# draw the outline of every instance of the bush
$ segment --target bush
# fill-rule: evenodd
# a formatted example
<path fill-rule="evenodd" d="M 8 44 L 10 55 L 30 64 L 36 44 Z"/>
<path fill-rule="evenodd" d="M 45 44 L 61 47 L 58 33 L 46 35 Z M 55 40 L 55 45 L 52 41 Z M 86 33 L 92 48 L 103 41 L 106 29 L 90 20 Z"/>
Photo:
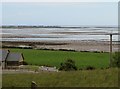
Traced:
<path fill-rule="evenodd" d="M 112 63 L 112 67 L 120 67 L 120 52 L 115 52 L 113 56 Z"/>
<path fill-rule="evenodd" d="M 47 64 L 42 66 L 49 67 L 55 67 Z"/>
<path fill-rule="evenodd" d="M 75 64 L 75 60 L 74 62 L 72 59 L 68 59 L 64 62 L 66 63 L 61 63 L 59 70 L 69 71 L 73 70 L 77 70 L 77 68 Z"/>
<path fill-rule="evenodd" d="M 88 66 L 87 65 L 86 70 L 94 70 L 96 68 L 92 66 Z"/>
<path fill-rule="evenodd" d="M 24 61 L 23 60 L 23 65 L 28 65 L 28 63 Z"/>
<path fill-rule="evenodd" d="M 81 67 L 79 70 L 83 70 Z"/>

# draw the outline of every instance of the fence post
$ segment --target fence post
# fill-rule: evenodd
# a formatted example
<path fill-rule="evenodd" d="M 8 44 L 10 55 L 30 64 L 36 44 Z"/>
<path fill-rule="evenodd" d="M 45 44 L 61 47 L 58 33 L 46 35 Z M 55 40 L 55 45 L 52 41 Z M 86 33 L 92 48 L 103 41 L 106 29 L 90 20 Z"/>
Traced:
<path fill-rule="evenodd" d="M 31 83 L 31 89 L 37 89 L 37 85 L 33 80 Z"/>
<path fill-rule="evenodd" d="M 112 65 L 112 34 L 110 34 L 110 68 Z"/>

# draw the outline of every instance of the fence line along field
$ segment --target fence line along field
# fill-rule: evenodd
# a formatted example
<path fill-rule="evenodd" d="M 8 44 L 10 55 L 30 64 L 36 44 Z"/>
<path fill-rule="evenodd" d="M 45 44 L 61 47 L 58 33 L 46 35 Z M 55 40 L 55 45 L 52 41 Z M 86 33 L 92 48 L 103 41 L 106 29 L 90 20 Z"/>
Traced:
<path fill-rule="evenodd" d="M 57 68 L 59 67 L 61 63 L 70 58 L 71 59 L 75 61 L 77 67 L 79 68 L 83 68 L 87 66 L 92 66 L 98 68 L 105 68 L 109 66 L 109 53 L 103 53 L 87 52 L 81 52 L 65 51 L 60 51 L 46 50 L 42 50 L 30 49 L 26 49 L 10 48 L 6 48 L 8 49 L 12 52 L 19 52 L 23 53 L 24 57 L 24 60 L 30 65 L 39 65 L 39 66 L 43 65 L 52 66 L 56 66 Z"/>

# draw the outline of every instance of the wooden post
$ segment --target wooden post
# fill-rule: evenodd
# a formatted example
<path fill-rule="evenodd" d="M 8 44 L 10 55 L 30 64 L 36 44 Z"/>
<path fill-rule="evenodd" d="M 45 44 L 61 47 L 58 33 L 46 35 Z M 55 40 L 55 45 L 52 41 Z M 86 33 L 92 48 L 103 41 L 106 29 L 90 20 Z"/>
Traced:
<path fill-rule="evenodd" d="M 110 68 L 112 65 L 112 34 L 110 34 Z"/>
<path fill-rule="evenodd" d="M 37 89 L 37 85 L 33 80 L 31 83 L 31 89 Z"/>

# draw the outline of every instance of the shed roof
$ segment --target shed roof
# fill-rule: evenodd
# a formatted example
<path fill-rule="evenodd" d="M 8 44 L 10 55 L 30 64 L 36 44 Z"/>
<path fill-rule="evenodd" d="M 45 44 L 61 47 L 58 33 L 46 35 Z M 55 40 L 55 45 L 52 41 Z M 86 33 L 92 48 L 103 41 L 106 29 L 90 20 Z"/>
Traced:
<path fill-rule="evenodd" d="M 22 56 L 22 54 L 20 53 L 16 53 L 10 52 L 7 58 L 7 61 L 20 61 L 20 60 Z"/>

